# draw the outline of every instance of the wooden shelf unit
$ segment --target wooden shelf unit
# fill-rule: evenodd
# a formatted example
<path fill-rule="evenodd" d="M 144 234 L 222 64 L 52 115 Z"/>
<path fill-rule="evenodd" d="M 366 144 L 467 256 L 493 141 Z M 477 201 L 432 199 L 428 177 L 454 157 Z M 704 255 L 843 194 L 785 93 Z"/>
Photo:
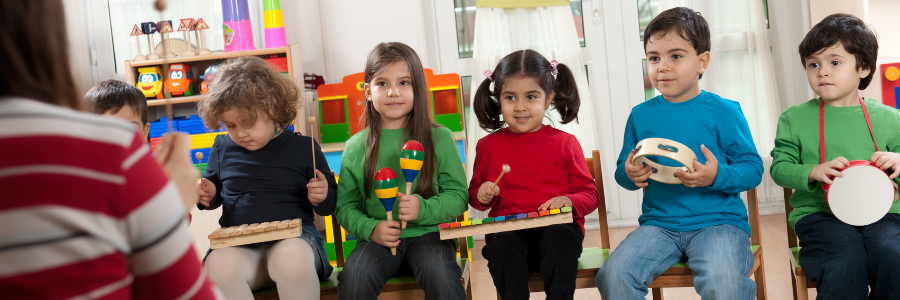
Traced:
<path fill-rule="evenodd" d="M 302 100 L 304 88 L 302 62 L 299 44 L 293 44 L 286 47 L 261 49 L 233 52 L 217 52 L 207 55 L 200 55 L 189 57 L 180 57 L 168 59 L 161 59 L 133 62 L 129 60 L 125 61 L 126 82 L 133 85 L 137 82 L 138 68 L 152 66 L 159 66 L 162 70 L 163 78 L 167 77 L 169 64 L 182 63 L 193 67 L 199 65 L 203 67 L 194 72 L 194 83 L 199 95 L 176 97 L 163 99 L 147 98 L 147 106 L 161 106 L 170 103 L 174 104 L 199 102 L 205 100 L 207 96 L 199 94 L 199 79 L 206 67 L 213 64 L 218 60 L 224 60 L 230 58 L 250 56 L 284 55 L 287 59 L 289 77 L 295 82 L 300 90 L 302 107 L 298 107 L 298 115 L 294 125 L 297 132 L 306 135 L 308 131 L 306 119 L 310 114 L 307 106 L 310 102 Z"/>

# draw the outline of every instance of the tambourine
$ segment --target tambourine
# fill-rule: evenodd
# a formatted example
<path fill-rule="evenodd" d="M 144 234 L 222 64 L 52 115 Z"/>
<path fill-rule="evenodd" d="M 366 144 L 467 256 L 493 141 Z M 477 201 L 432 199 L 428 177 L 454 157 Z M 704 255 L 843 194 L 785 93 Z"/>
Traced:
<path fill-rule="evenodd" d="M 896 187 L 890 179 L 888 174 L 871 162 L 866 160 L 854 160 L 849 162 L 849 167 L 840 170 L 845 177 L 835 177 L 832 184 L 823 184 L 823 188 L 827 202 L 833 214 L 841 221 L 854 226 L 865 226 L 882 219 L 888 212 L 895 198 Z"/>
<path fill-rule="evenodd" d="M 668 184 L 682 184 L 681 180 L 674 174 L 678 170 L 682 170 L 686 172 L 691 172 L 695 171 L 692 166 L 697 157 L 693 151 L 683 144 L 671 140 L 660 138 L 648 138 L 638 142 L 634 151 L 632 163 L 636 165 L 639 163 L 651 166 L 653 174 L 650 175 L 649 179 Z M 683 167 L 672 167 L 659 164 L 650 160 L 645 156 L 659 156 L 671 159 L 676 161 L 683 165 Z"/>

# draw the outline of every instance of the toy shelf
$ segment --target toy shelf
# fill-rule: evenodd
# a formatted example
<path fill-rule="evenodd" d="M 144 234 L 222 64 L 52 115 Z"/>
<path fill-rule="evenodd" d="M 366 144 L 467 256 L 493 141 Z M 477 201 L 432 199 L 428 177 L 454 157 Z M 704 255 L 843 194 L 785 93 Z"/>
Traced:
<path fill-rule="evenodd" d="M 165 99 L 147 100 L 147 106 L 159 106 L 164 105 L 168 102 L 171 101 L 172 104 L 189 103 L 202 101 L 206 99 L 207 95 L 194 95 L 196 96 L 178 97 L 171 98 Z"/>
<path fill-rule="evenodd" d="M 149 60 L 136 62 L 128 60 L 125 61 L 125 81 L 130 84 L 136 84 L 139 68 L 146 67 L 159 66 L 162 71 L 163 78 L 167 78 L 169 65 L 179 63 L 188 65 L 194 72 L 194 81 L 198 95 L 167 98 L 163 99 L 147 98 L 147 106 L 163 106 L 169 103 L 175 104 L 200 102 L 206 99 L 207 95 L 199 94 L 199 77 L 205 69 L 220 60 L 231 58 L 249 56 L 263 56 L 276 55 L 286 58 L 288 77 L 296 83 L 298 87 L 302 89 L 304 85 L 302 73 L 302 60 L 300 54 L 300 47 L 297 43 L 285 47 L 257 49 L 245 51 L 227 52 L 216 52 L 212 54 L 164 59 Z M 304 103 L 303 107 L 298 109 L 298 118 L 295 122 L 295 129 L 299 132 L 308 133 L 306 119 L 309 115 L 307 108 L 308 104 Z"/>
<path fill-rule="evenodd" d="M 137 62 L 131 62 L 131 67 L 139 67 L 161 65 L 165 62 L 166 64 L 177 63 L 187 63 L 206 60 L 214 60 L 238 57 L 258 55 L 285 54 L 290 52 L 291 45 L 290 47 L 258 49 L 254 50 L 231 52 L 217 52 L 207 55 L 200 55 L 188 57 L 180 57 L 163 60 L 163 59 L 148 60 Z"/>

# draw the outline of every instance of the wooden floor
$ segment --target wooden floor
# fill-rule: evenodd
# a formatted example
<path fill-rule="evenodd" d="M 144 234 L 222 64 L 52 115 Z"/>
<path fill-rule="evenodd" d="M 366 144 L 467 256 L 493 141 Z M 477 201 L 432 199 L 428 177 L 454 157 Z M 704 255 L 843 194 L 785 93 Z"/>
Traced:
<path fill-rule="evenodd" d="M 793 299 L 790 275 L 790 261 L 787 243 L 784 213 L 775 215 L 761 216 L 761 223 L 765 259 L 768 294 L 768 300 L 786 300 Z M 496 299 L 496 291 L 487 267 L 487 263 L 481 254 L 481 250 L 484 245 L 484 241 L 476 241 L 472 251 L 474 271 L 473 282 L 473 299 Z M 700 300 L 700 296 L 691 288 L 673 288 L 664 290 L 664 297 L 669 300 L 694 299 Z M 613 250 L 636 227 L 610 228 L 610 240 Z M 595 288 L 578 290 L 575 295 L 575 299 L 600 299 L 599 291 Z M 584 241 L 584 247 L 596 247 L 600 246 L 599 232 L 595 230 L 589 230 Z M 545 295 L 541 292 L 531 294 L 531 299 L 545 299 Z M 809 299 L 815 299 L 816 295 L 815 289 L 809 289 Z M 651 299 L 648 294 L 647 299 Z"/>

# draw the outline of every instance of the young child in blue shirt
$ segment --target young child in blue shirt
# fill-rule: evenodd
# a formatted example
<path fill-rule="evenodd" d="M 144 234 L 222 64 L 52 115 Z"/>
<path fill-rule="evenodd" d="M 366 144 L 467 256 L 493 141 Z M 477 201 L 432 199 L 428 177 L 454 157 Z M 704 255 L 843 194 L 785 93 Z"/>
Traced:
<path fill-rule="evenodd" d="M 763 166 L 739 103 L 699 89 L 698 83 L 709 63 L 710 35 L 708 25 L 700 14 L 687 8 L 674 8 L 658 14 L 646 27 L 644 44 L 650 81 L 662 95 L 634 107 L 627 122 L 622 150 L 618 159 L 615 177 L 618 184 L 629 190 L 645 189 L 639 226 L 618 246 L 594 278 L 603 299 L 644 299 L 650 283 L 674 264 L 684 261 L 693 272 L 695 288 L 703 299 L 754 299 L 756 283 L 747 278 L 754 261 L 750 246 L 750 230 L 747 211 L 738 193 L 756 187 L 761 181 Z M 697 154 L 690 173 L 679 170 L 676 174 L 683 184 L 668 184 L 648 180 L 652 172 L 651 167 L 632 164 L 633 150 L 638 142 L 647 138 L 666 138 L 683 144 Z M 647 158 L 664 165 L 680 165 L 672 160 L 651 156 Z"/>

